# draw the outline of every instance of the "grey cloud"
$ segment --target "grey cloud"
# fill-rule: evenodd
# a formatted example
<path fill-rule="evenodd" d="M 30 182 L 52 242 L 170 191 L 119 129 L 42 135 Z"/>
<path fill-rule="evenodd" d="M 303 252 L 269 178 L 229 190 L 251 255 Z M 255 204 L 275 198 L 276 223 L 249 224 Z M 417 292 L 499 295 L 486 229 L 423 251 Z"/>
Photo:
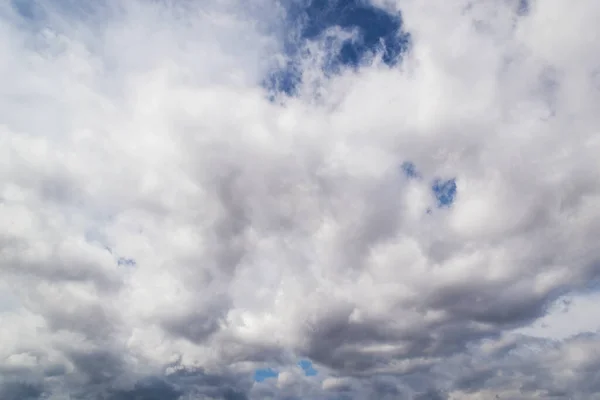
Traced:
<path fill-rule="evenodd" d="M 250 388 L 248 380 L 238 375 L 226 373 L 222 374 L 215 374 L 207 373 L 201 369 L 182 369 L 166 378 L 172 385 L 185 388 L 184 399 L 186 394 L 199 397 L 205 396 L 225 400 L 243 400 L 248 399 L 247 394 Z"/>
<path fill-rule="evenodd" d="M 113 313 L 113 310 L 107 310 L 105 306 L 101 304 L 94 304 L 78 307 L 72 307 L 66 306 L 62 309 L 44 310 L 49 322 L 48 326 L 50 330 L 77 332 L 81 333 L 85 336 L 94 340 L 100 340 L 104 338 L 108 338 L 115 333 L 118 323 Z"/>
<path fill-rule="evenodd" d="M 444 400 L 448 399 L 447 395 L 445 395 L 438 391 L 429 391 L 429 392 L 417 394 L 417 395 L 412 398 L 415 400 L 426 400 L 424 399 L 433 400 Z"/>
<path fill-rule="evenodd" d="M 71 352 L 69 355 L 70 359 L 76 367 L 78 372 L 84 375 L 90 385 L 95 385 L 113 382 L 118 377 L 124 373 L 127 367 L 123 359 L 117 354 L 111 351 L 97 350 L 95 351 L 84 351 Z"/>
<path fill-rule="evenodd" d="M 181 398 L 183 392 L 177 389 L 163 380 L 153 379 L 149 379 L 149 380 L 136 383 L 135 387 L 133 389 L 129 390 L 116 391 L 108 396 L 108 400 L 128 400 L 132 399 L 147 400 L 177 400 Z"/>
<path fill-rule="evenodd" d="M 24 382 L 11 382 L 4 384 L 0 384 L 0 398 L 7 400 L 36 400 L 42 398 L 43 391 L 41 387 L 35 384 L 28 383 Z"/>
<path fill-rule="evenodd" d="M 532 293 L 531 286 L 524 282 L 520 282 L 516 285 L 507 287 L 506 283 L 489 283 L 479 282 L 477 286 L 464 284 L 438 290 L 428 300 L 427 309 L 442 309 L 450 313 L 454 319 L 478 322 L 500 326 L 516 326 L 534 319 L 543 314 L 545 304 L 550 300 L 554 300 L 554 297 L 546 298 L 538 296 Z"/>
<path fill-rule="evenodd" d="M 164 318 L 161 322 L 167 332 L 175 336 L 183 337 L 194 342 L 202 343 L 221 328 L 219 324 L 228 310 L 228 303 L 224 300 L 219 299 L 211 305 L 198 305 L 199 310 L 193 310 L 182 315 L 171 315 Z"/>

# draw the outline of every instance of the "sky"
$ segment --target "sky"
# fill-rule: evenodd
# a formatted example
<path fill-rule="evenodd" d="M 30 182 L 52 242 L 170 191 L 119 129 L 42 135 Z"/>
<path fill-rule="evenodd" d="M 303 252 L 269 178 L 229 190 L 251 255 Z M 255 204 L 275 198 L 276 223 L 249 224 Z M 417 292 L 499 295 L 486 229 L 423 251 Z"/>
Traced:
<path fill-rule="evenodd" d="M 10 0 L 0 4 L 0 400 L 348 400 L 600 399 L 600 157 L 600 37 L 600 2 L 549 0 Z"/>

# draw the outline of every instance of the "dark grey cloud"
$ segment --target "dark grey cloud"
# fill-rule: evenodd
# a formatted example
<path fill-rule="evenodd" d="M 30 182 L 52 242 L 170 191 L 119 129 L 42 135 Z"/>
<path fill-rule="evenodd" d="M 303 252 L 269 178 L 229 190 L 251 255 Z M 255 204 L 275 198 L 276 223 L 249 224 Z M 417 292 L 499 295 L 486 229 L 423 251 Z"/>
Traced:
<path fill-rule="evenodd" d="M 41 398 L 43 391 L 40 386 L 31 383 L 21 382 L 11 382 L 0 386 L 0 398 L 8 400 L 36 400 Z"/>
<path fill-rule="evenodd" d="M 128 400 L 132 399 L 147 400 L 176 400 L 181 398 L 183 392 L 175 388 L 162 380 L 154 379 L 150 379 L 145 381 L 137 383 L 134 388 L 130 390 L 116 391 L 108 396 L 110 400 Z"/>
<path fill-rule="evenodd" d="M 98 350 L 91 352 L 74 352 L 69 355 L 72 362 L 77 369 L 86 379 L 89 384 L 94 385 L 109 383 L 114 381 L 125 372 L 126 366 L 124 361 L 120 355 L 109 351 Z"/>

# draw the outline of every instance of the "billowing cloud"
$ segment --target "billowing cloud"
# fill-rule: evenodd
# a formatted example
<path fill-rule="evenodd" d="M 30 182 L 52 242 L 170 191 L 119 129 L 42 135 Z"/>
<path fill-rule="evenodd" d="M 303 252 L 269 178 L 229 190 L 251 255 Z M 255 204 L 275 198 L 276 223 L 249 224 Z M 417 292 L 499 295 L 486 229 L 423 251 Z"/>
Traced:
<path fill-rule="evenodd" d="M 398 0 L 361 2 L 291 0 L 121 1 L 16 0 L 0 6 L 0 399 L 266 399 L 512 399 L 545 398 L 600 399 L 600 325 L 582 324 L 581 311 L 566 311 L 560 320 L 585 331 L 553 329 L 554 334 L 538 334 L 556 304 L 587 304 L 577 296 L 594 296 L 600 276 L 600 114 L 599 2 Z"/>

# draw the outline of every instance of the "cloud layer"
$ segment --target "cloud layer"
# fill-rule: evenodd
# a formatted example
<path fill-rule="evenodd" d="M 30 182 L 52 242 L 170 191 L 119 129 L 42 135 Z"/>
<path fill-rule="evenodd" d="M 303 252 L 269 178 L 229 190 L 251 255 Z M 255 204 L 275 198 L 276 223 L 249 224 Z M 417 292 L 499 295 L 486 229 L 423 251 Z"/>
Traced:
<path fill-rule="evenodd" d="M 0 344 L 0 399 L 16 399 L 379 399 L 600 398 L 600 338 L 596 330 L 565 338 L 538 338 L 520 331 L 540 320 L 557 300 L 596 290 L 600 273 L 600 115 L 599 3 L 595 1 L 481 1 L 410 0 L 349 2 L 363 14 L 340 10 L 340 3 L 252 0 L 85 2 L 43 0 L 0 4 Z M 367 30 L 373 15 L 391 25 L 374 40 Z M 274 377 L 255 380 L 256 370 L 275 370 Z M 348 19 L 331 19 L 331 10 L 350 13 Z"/>

